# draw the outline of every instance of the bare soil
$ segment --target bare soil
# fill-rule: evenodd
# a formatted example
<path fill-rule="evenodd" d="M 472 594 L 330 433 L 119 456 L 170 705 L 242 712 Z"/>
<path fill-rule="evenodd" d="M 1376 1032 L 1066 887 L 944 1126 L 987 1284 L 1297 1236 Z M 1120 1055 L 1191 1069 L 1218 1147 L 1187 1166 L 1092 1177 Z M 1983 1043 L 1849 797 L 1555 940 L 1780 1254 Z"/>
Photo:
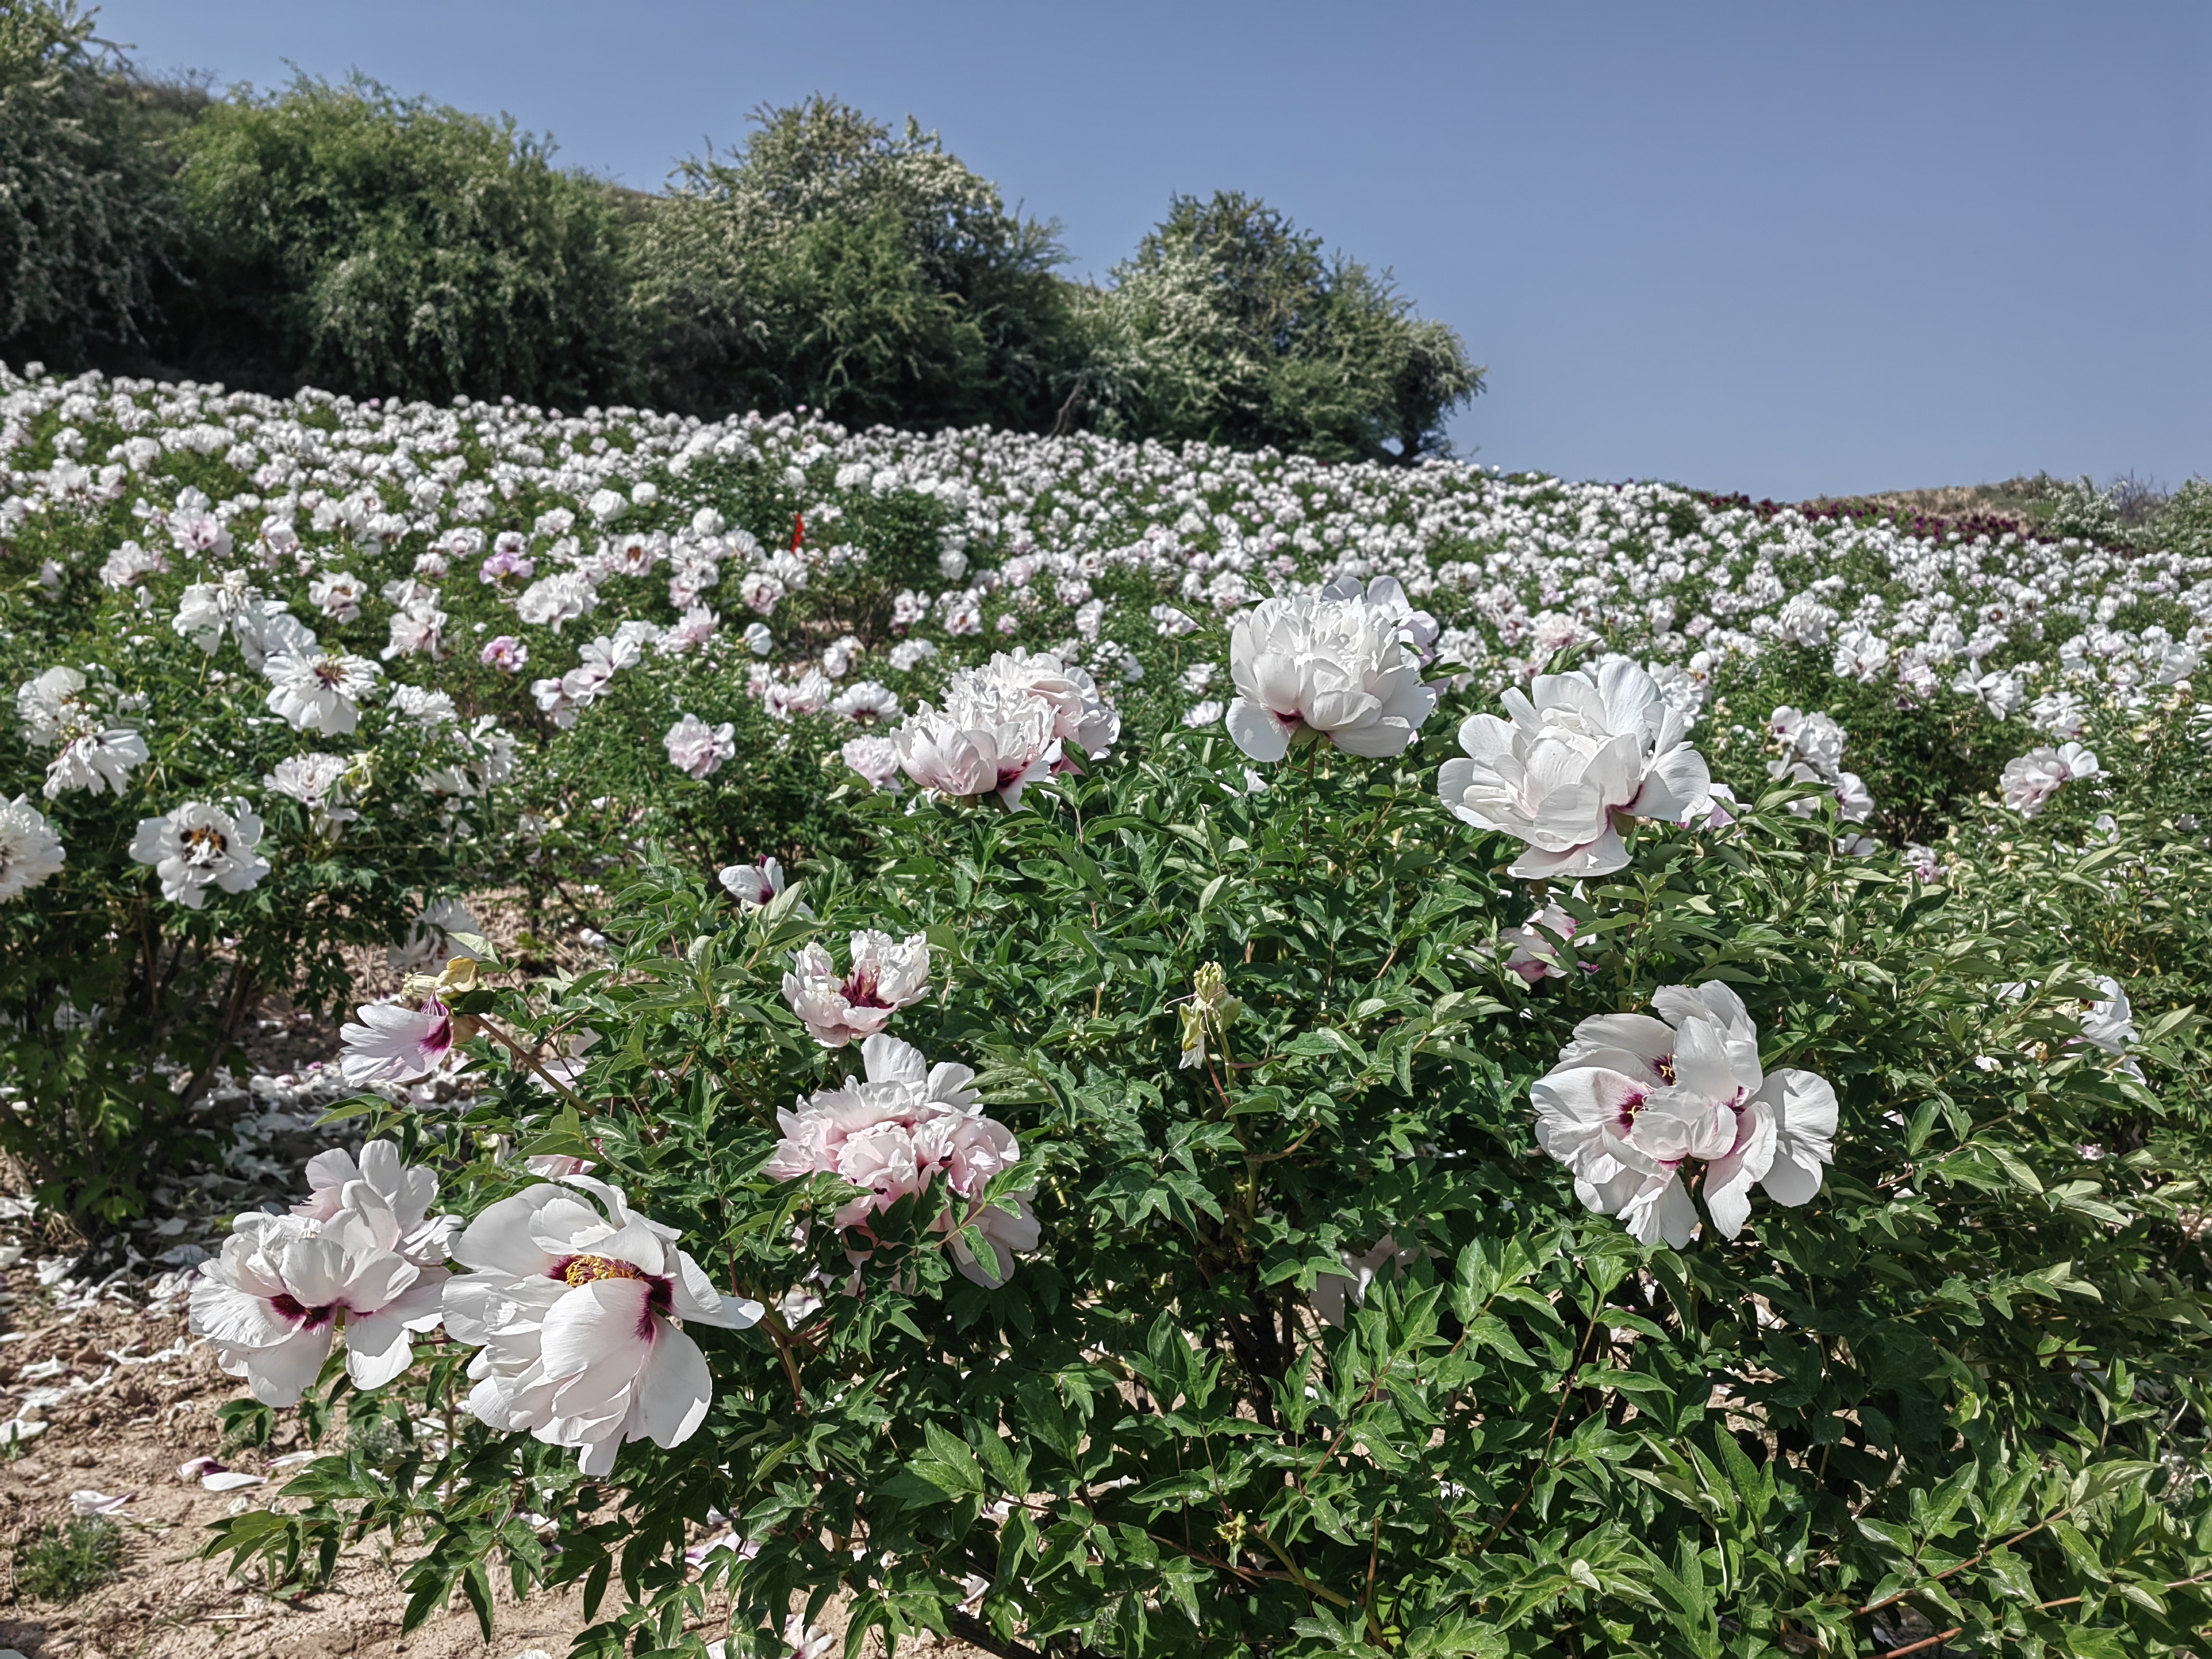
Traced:
<path fill-rule="evenodd" d="M 13 1408 L 34 1389 L 70 1391 L 67 1401 L 33 1410 L 47 1426 L 0 1468 L 0 1541 L 9 1554 L 50 1522 L 66 1526 L 76 1513 L 71 1493 L 131 1497 L 118 1514 L 126 1548 L 120 1577 L 70 1603 L 55 1607 L 9 1595 L 0 1601 L 0 1644 L 35 1659 L 510 1659 L 535 1649 L 558 1659 L 585 1626 L 579 1594 L 536 1595 L 520 1605 L 500 1586 L 493 1639 L 488 1644 L 463 1599 L 403 1638 L 404 1552 L 392 1559 L 388 1539 L 370 1539 L 344 1555 L 331 1586 L 304 1595 L 229 1575 L 227 1559 L 203 1559 L 209 1523 L 249 1506 L 275 1505 L 296 1445 L 286 1427 L 269 1451 L 222 1450 L 216 1410 L 244 1392 L 187 1334 L 182 1310 L 149 1312 L 114 1300 L 69 1313 L 33 1304 L 5 1310 L 21 1322 L 0 1335 L 0 1375 L 18 1380 L 1 1389 Z M 217 1455 L 234 1471 L 266 1474 L 268 1484 L 218 1493 L 179 1474 L 180 1463 Z M 946 1659 L 985 1659 L 966 1644 L 924 1642 L 908 1650 Z"/>

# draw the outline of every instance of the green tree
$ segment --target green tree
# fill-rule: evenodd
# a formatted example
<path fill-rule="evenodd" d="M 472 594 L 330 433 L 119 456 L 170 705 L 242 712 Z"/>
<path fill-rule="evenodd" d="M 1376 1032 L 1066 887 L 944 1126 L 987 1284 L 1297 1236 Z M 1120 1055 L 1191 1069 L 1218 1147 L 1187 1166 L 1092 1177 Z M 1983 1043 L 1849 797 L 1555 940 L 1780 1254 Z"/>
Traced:
<path fill-rule="evenodd" d="M 1389 278 L 1341 255 L 1325 256 L 1321 241 L 1261 201 L 1233 191 L 1205 198 L 1180 195 L 1133 258 L 1115 268 L 1113 287 L 1085 291 L 1080 307 L 1088 352 L 1080 382 L 1101 428 L 1115 435 L 1274 447 L 1334 459 L 1413 459 L 1449 452 L 1443 422 L 1482 389 L 1484 370 L 1472 363 L 1455 330 L 1417 316 Z"/>
<path fill-rule="evenodd" d="M 184 136 L 182 182 L 192 229 L 195 289 L 179 307 L 179 347 L 185 358 L 260 365 L 262 379 L 306 380 L 348 392 L 443 399 L 457 393 L 574 404 L 629 393 L 637 338 L 629 304 L 623 212 L 609 186 L 551 164 L 550 145 L 514 126 L 396 94 L 358 76 L 338 86 L 303 76 L 274 95 L 244 92 L 216 105 Z"/>
<path fill-rule="evenodd" d="M 818 95 L 799 105 L 757 112 L 757 128 L 733 161 L 695 157 L 679 166 L 671 197 L 645 222 L 641 287 L 665 327 L 657 392 L 663 404 L 706 413 L 805 404 L 849 424 L 988 423 L 1030 428 L 1050 420 L 1068 343 L 1066 287 L 1052 274 L 1062 258 L 1054 227 L 1009 212 L 995 188 L 909 119 L 900 135 L 845 104 Z"/>
<path fill-rule="evenodd" d="M 0 358 L 40 357 L 74 367 L 95 344 L 138 339 L 150 305 L 155 278 L 175 243 L 179 221 L 170 180 L 145 118 L 148 101 L 112 49 L 93 38 L 94 20 L 71 0 L 10 0 L 0 7 Z"/>

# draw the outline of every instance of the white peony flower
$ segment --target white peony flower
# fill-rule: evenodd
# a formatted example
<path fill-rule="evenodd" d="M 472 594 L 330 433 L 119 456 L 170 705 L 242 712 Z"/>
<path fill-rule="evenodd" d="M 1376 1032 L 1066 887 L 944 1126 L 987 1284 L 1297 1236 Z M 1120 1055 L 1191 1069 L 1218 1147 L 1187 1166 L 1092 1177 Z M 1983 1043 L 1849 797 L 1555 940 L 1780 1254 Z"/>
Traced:
<path fill-rule="evenodd" d="M 1998 782 L 2003 804 L 2029 819 L 2038 816 L 2066 784 L 2095 775 L 2101 769 L 2095 753 L 2070 740 L 2056 748 L 2041 746 L 2006 763 Z"/>
<path fill-rule="evenodd" d="M 325 571 L 308 584 L 308 599 L 329 620 L 349 623 L 358 618 L 369 590 L 367 583 L 349 571 Z"/>
<path fill-rule="evenodd" d="M 2104 994 L 2102 1000 L 2083 1005 L 2080 1023 L 2082 1037 L 2098 1048 L 2119 1056 L 2136 1037 L 2130 1001 L 2118 981 L 2109 976 L 2100 976 L 2097 982 Z"/>
<path fill-rule="evenodd" d="M 358 726 L 358 704 L 372 695 L 383 672 L 374 662 L 343 653 L 312 647 L 304 651 L 282 651 L 266 658 L 260 672 L 273 684 L 265 706 L 296 730 L 314 730 L 335 736 L 352 733 Z"/>
<path fill-rule="evenodd" d="M 1784 1206 L 1801 1206 L 1817 1194 L 1832 1157 L 1838 1113 L 1832 1088 L 1814 1073 L 1791 1069 L 1761 1073 L 1755 1027 L 1738 995 L 1716 980 L 1698 988 L 1663 987 L 1652 999 L 1660 1018 L 1641 1014 L 1599 1015 L 1583 1021 L 1553 1069 L 1532 1086 L 1539 1143 L 1574 1173 L 1576 1196 L 1599 1213 L 1620 1217 L 1640 1242 L 1686 1245 L 1698 1225 L 1697 1211 L 1681 1176 L 1686 1165 L 1702 1164 L 1706 1205 L 1723 1237 L 1736 1237 L 1749 1215 L 1751 1187 L 1757 1184 Z"/>
<path fill-rule="evenodd" d="M 225 1372 L 246 1377 L 256 1399 L 271 1406 L 294 1406 L 313 1382 L 337 1337 L 343 1337 L 349 1376 L 361 1389 L 380 1388 L 404 1372 L 414 1357 L 409 1334 L 437 1324 L 446 1269 L 409 1260 L 394 1248 L 401 1241 L 396 1218 L 362 1182 L 349 1191 L 355 1201 L 320 1222 L 297 1216 L 241 1215 L 218 1258 L 203 1265 L 190 1296 L 190 1329 L 210 1340 Z"/>
<path fill-rule="evenodd" d="M 1583 672 L 1535 677 L 1532 700 L 1516 687 L 1503 694 L 1512 720 L 1480 713 L 1462 724 L 1458 739 L 1469 757 L 1448 760 L 1439 771 L 1438 789 L 1446 805 L 1466 823 L 1514 836 L 1528 846 L 1510 872 L 1520 877 L 1572 878 L 1617 872 L 1630 861 L 1615 825 L 1618 815 L 1683 823 L 1711 812 L 1711 781 L 1705 761 L 1687 742 L 1685 716 L 1664 700 L 1650 675 L 1625 658 L 1601 664 L 1595 678 Z"/>
<path fill-rule="evenodd" d="M 1395 578 L 1381 577 L 1363 592 L 1356 581 L 1340 579 L 1314 596 L 1267 599 L 1235 623 L 1231 634 L 1231 673 L 1237 691 L 1226 713 L 1227 728 L 1241 750 L 1257 762 L 1280 762 L 1296 740 L 1322 738 L 1352 754 L 1378 758 L 1403 753 L 1436 704 L 1437 693 L 1420 680 L 1419 665 L 1401 640 L 1402 592 Z"/>
<path fill-rule="evenodd" d="M 1053 711 L 1052 736 L 1095 760 L 1105 757 L 1120 734 L 1120 714 L 1103 701 L 1090 672 L 1052 653 L 1030 653 L 1018 647 L 1012 653 L 997 653 L 978 675 L 1047 703 Z"/>
<path fill-rule="evenodd" d="M 830 712 L 856 722 L 895 718 L 900 711 L 900 698 L 887 687 L 876 681 L 860 681 L 838 693 L 830 702 Z"/>
<path fill-rule="evenodd" d="M 59 744 L 77 729 L 101 725 L 94 699 L 86 695 L 87 678 L 76 670 L 59 665 L 48 669 L 17 689 L 16 708 L 28 742 L 46 746 Z"/>
<path fill-rule="evenodd" d="M 978 1200 L 992 1178 L 1020 1161 L 1018 1140 L 1004 1126 L 981 1115 L 970 1067 L 951 1062 L 930 1066 L 918 1049 L 889 1036 L 873 1035 L 863 1043 L 864 1076 L 812 1095 L 794 1112 L 778 1110 L 783 1137 L 763 1172 L 773 1180 L 802 1179 L 818 1172 L 830 1173 L 862 1191 L 835 1213 L 836 1226 L 869 1235 L 869 1218 L 908 1197 L 923 1194 L 941 1176 L 949 1193 L 960 1200 Z M 1024 1194 L 1007 1203 L 955 1205 L 935 1218 L 933 1231 L 948 1235 L 955 1264 L 964 1276 L 989 1288 L 1002 1285 L 1012 1270 L 1013 1253 L 1035 1249 L 1040 1229 Z M 981 1261 L 957 1230 L 974 1225 L 993 1247 L 994 1262 Z"/>
<path fill-rule="evenodd" d="M 163 817 L 140 820 L 127 854 L 136 861 L 155 866 L 164 898 L 202 909 L 210 886 L 234 894 L 251 890 L 271 868 L 255 851 L 263 833 L 263 820 L 235 802 L 235 814 L 208 802 L 186 802 Z"/>
<path fill-rule="evenodd" d="M 971 799 L 995 792 L 1009 808 L 1018 808 L 1026 786 L 1049 776 L 1061 753 L 1061 740 L 1054 734 L 1060 718 L 1054 705 L 1017 685 L 978 671 L 967 670 L 955 675 L 945 689 L 946 706 L 943 711 L 922 702 L 894 734 L 902 769 L 919 787 L 953 797 Z"/>
<path fill-rule="evenodd" d="M 1562 960 L 1557 941 L 1571 939 L 1577 927 L 1573 918 L 1557 905 L 1547 905 L 1536 911 L 1523 926 L 1501 934 L 1499 944 L 1509 948 L 1505 966 L 1532 988 L 1546 979 L 1567 977 L 1567 963 Z"/>
<path fill-rule="evenodd" d="M 839 750 L 847 766 L 874 787 L 898 789 L 897 779 L 901 769 L 901 748 L 896 739 L 890 736 L 870 734 L 848 739 Z"/>
<path fill-rule="evenodd" d="M 43 883 L 62 869 L 66 857 L 58 835 L 24 794 L 0 804 L 0 902 L 15 897 Z"/>
<path fill-rule="evenodd" d="M 879 930 L 860 930 L 850 936 L 851 969 L 841 978 L 825 945 L 811 941 L 794 955 L 793 971 L 783 975 L 782 994 L 817 1041 L 829 1048 L 843 1047 L 854 1039 L 882 1032 L 893 1012 L 918 1001 L 926 994 L 931 954 L 925 935 L 913 934 L 902 943 Z"/>
<path fill-rule="evenodd" d="M 150 753 L 143 737 L 133 730 L 118 727 L 85 730 L 70 737 L 49 763 L 42 793 L 52 800 L 65 791 L 84 789 L 96 795 L 106 791 L 120 796 L 131 769 L 148 761 Z"/>
<path fill-rule="evenodd" d="M 666 1449 L 686 1441 L 699 1427 L 713 1399 L 713 1382 L 703 1355 L 678 1321 L 743 1329 L 760 1320 L 760 1304 L 718 1293 L 696 1261 L 675 1245 L 679 1234 L 631 1211 L 622 1191 L 586 1175 L 531 1187 L 485 1209 L 454 1242 L 453 1257 L 468 1270 L 446 1281 L 443 1313 L 448 1335 L 481 1351 L 471 1365 L 470 1412 L 495 1430 L 529 1431 L 541 1442 L 578 1449 L 584 1474 L 610 1474 L 622 1444 L 642 1437 Z"/>
<path fill-rule="evenodd" d="M 696 780 L 708 779 L 735 756 L 734 724 L 727 721 L 715 728 L 687 712 L 665 733 L 664 744 L 671 763 Z"/>
<path fill-rule="evenodd" d="M 360 1088 L 378 1083 L 407 1084 L 430 1077 L 450 1060 L 458 1066 L 465 1060 L 455 1054 L 456 1034 L 451 1013 L 443 1002 L 432 995 L 419 1010 L 392 1003 L 369 1004 L 357 1007 L 358 1022 L 342 1024 L 340 1071 L 346 1082 Z"/>

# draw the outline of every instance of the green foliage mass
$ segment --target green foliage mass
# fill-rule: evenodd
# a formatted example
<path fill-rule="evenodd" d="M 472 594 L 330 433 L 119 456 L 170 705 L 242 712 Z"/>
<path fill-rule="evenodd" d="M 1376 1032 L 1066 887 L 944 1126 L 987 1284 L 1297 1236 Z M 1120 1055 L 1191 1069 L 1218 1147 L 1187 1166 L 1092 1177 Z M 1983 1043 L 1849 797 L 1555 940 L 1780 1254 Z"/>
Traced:
<path fill-rule="evenodd" d="M 1325 256 L 1322 242 L 1255 198 L 1219 191 L 1207 200 L 1181 195 L 1107 289 L 1086 292 L 1081 317 L 1089 337 L 1084 379 L 1102 430 L 1120 437 L 1201 441 L 1248 448 L 1268 446 L 1334 460 L 1413 459 L 1449 451 L 1442 422 L 1482 389 L 1483 371 L 1471 363 L 1455 331 L 1417 317 L 1388 278 L 1341 256 Z"/>
<path fill-rule="evenodd" d="M 356 74 L 338 84 L 303 74 L 273 93 L 240 87 L 222 98 L 145 78 L 95 43 L 75 0 L 25 0 L 0 14 L 0 358 L 170 371 L 280 392 L 309 384 L 363 398 L 501 398 L 568 408 L 638 399 L 702 416 L 805 405 L 852 427 L 974 425 L 1272 447 L 1335 459 L 1412 459 L 1447 451 L 1443 422 L 1483 386 L 1456 331 L 1417 315 L 1391 283 L 1245 196 L 1182 197 L 1105 289 L 1066 280 L 1056 225 L 1025 215 L 910 118 L 899 132 L 828 96 L 760 110 L 741 149 L 680 161 L 665 196 L 639 195 L 553 165 L 550 143 L 498 121 L 399 94 Z"/>
<path fill-rule="evenodd" d="M 180 138 L 181 186 L 191 229 L 192 286 L 172 319 L 185 356 L 241 359 L 289 386 L 304 380 L 364 392 L 443 401 L 458 392 L 573 405 L 618 397 L 639 384 L 622 217 L 607 188 L 551 164 L 548 147 L 506 120 L 495 121 L 399 96 L 358 75 L 338 86 L 303 76 L 276 94 L 234 95 L 216 104 Z"/>
<path fill-rule="evenodd" d="M 994 424 L 1026 429 L 1049 421 L 1068 308 L 1055 228 L 1006 210 L 997 191 L 910 120 L 900 134 L 842 104 L 819 95 L 797 106 L 759 111 L 757 128 L 735 159 L 694 158 L 680 165 L 673 193 L 648 216 L 641 236 L 641 289 L 665 321 L 661 390 L 674 405 L 710 414 L 805 404 L 849 425 Z"/>
<path fill-rule="evenodd" d="M 56 1604 L 69 1602 L 113 1580 L 120 1572 L 125 1544 L 120 1526 L 106 1515 L 77 1518 L 64 1525 L 49 1522 L 14 1552 L 14 1586 L 18 1595 Z"/>
<path fill-rule="evenodd" d="M 94 19 L 70 0 L 58 5 L 29 0 L 0 7 L 0 359 L 42 356 L 60 364 L 81 362 L 93 343 L 136 340 L 147 321 L 156 278 L 173 251 L 181 220 L 151 122 L 110 54 L 93 39 Z"/>

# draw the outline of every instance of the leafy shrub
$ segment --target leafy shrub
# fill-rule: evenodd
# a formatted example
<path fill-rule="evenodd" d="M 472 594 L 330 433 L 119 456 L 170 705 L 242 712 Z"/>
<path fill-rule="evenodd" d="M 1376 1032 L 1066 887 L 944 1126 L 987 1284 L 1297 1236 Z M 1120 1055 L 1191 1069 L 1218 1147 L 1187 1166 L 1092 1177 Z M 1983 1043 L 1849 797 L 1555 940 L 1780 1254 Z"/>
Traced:
<path fill-rule="evenodd" d="M 800 105 L 759 111 L 757 130 L 733 161 L 693 157 L 678 167 L 676 189 L 647 218 L 641 236 L 641 281 L 669 329 L 658 382 L 664 402 L 707 413 L 803 404 L 852 424 L 1036 426 L 1051 416 L 1053 375 L 1065 351 L 1066 301 L 1052 270 L 1061 259 L 1053 227 L 1008 212 L 995 189 L 910 121 L 899 136 L 848 106 L 818 95 Z"/>
<path fill-rule="evenodd" d="M 1207 200 L 1180 195 L 1131 260 L 1115 268 L 1114 286 L 1086 295 L 1083 313 L 1089 340 L 1084 380 L 1101 429 L 1117 436 L 1276 447 L 1333 460 L 1399 459 L 1449 453 L 1442 422 L 1481 389 L 1483 371 L 1471 364 L 1458 334 L 1440 323 L 1417 319 L 1388 279 L 1344 257 L 1324 258 L 1321 241 L 1255 198 L 1220 191 Z"/>
<path fill-rule="evenodd" d="M 358 76 L 338 86 L 302 76 L 283 91 L 257 97 L 241 91 L 218 103 L 179 138 L 196 288 L 175 323 L 185 356 L 260 363 L 263 379 L 331 385 L 356 394 L 445 399 L 459 392 L 577 405 L 618 394 L 634 383 L 637 343 L 630 325 L 623 221 L 609 188 L 550 164 L 549 146 L 514 126 L 398 95 Z"/>
<path fill-rule="evenodd" d="M 147 325 L 155 277 L 174 249 L 180 221 L 167 173 L 119 63 L 93 38 L 94 21 L 71 1 L 25 0 L 0 10 L 0 359 L 33 354 L 63 364 L 79 362 L 96 343 L 137 340 Z"/>
<path fill-rule="evenodd" d="M 55 1604 L 70 1602 L 112 1581 L 120 1573 L 124 1540 L 119 1524 L 106 1516 L 73 1519 L 65 1527 L 49 1522 L 33 1538 L 17 1547 L 14 1559 L 15 1586 L 17 1595 Z"/>

